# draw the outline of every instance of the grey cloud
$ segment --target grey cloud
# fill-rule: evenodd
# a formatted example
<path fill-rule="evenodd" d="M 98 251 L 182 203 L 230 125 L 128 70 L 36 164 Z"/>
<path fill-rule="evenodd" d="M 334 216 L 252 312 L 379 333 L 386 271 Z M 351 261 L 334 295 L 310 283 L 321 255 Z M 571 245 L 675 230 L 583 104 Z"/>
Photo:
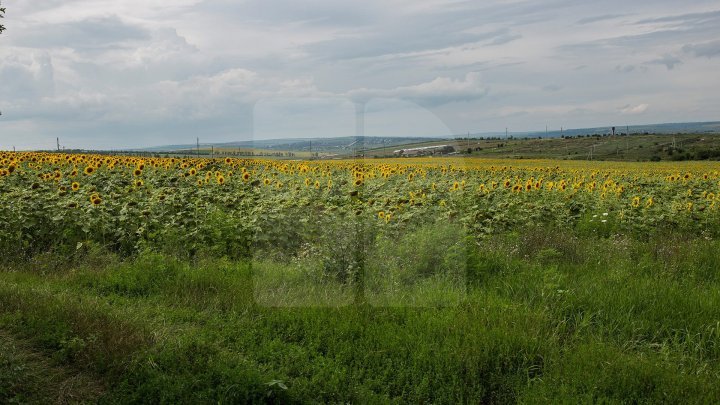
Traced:
<path fill-rule="evenodd" d="M 663 23 L 668 23 L 661 27 L 655 27 L 651 31 L 640 34 L 613 36 L 583 42 L 561 45 L 556 49 L 562 53 L 578 55 L 613 51 L 621 48 L 644 49 L 655 47 L 667 48 L 671 46 L 675 46 L 692 41 L 696 41 L 700 38 L 715 37 L 720 36 L 720 10 L 711 12 L 674 15 L 636 21 L 634 25 L 649 25 Z"/>
<path fill-rule="evenodd" d="M 623 65 L 618 65 L 615 67 L 615 71 L 624 73 L 628 73 L 633 71 L 634 69 L 635 71 L 635 66 L 633 65 L 627 65 L 621 66 Z"/>
<path fill-rule="evenodd" d="M 716 57 L 720 57 L 720 40 L 715 40 L 717 41 L 713 41 L 695 44 L 688 44 L 682 47 L 683 52 L 694 54 L 697 57 L 704 57 L 709 58 Z"/>
<path fill-rule="evenodd" d="M 655 18 L 639 20 L 635 23 L 639 24 L 649 24 L 673 22 L 680 23 L 680 24 L 709 22 L 714 21 L 720 18 L 720 10 L 697 13 L 690 13 L 666 16 Z"/>
<path fill-rule="evenodd" d="M 491 41 L 486 44 L 494 46 L 498 45 L 502 45 L 516 40 L 522 38 L 522 35 L 513 33 L 506 32 L 508 33 L 501 34 L 492 39 Z"/>
<path fill-rule="evenodd" d="M 118 47 L 123 41 L 146 40 L 150 38 L 149 32 L 143 28 L 125 23 L 117 16 L 100 17 L 58 24 L 35 24 L 23 31 L 23 35 L 16 40 L 15 44 L 20 46 L 36 48 L 61 47 L 69 47 L 78 50 L 91 50 Z"/>
<path fill-rule="evenodd" d="M 604 14 L 606 15 L 602 15 L 584 18 L 577 21 L 576 24 L 582 25 L 586 24 L 590 24 L 596 22 L 614 19 L 625 16 L 625 14 Z"/>
<path fill-rule="evenodd" d="M 298 23 L 312 25 L 347 27 L 356 27 L 369 25 L 381 18 L 385 13 L 380 5 L 369 2 L 340 2 L 332 0 L 314 0 L 301 2 L 292 0 L 267 1 L 261 0 L 236 1 L 232 0 L 207 0 L 200 8 L 206 13 L 238 16 L 240 21 L 251 24 L 287 24 Z"/>
<path fill-rule="evenodd" d="M 0 63 L 0 84 L 0 99 L 11 100 L 29 100 L 41 97 L 50 96 L 54 93 L 55 86 L 54 77 L 54 68 L 51 56 L 45 53 L 42 53 L 23 58 L 10 58 Z"/>
<path fill-rule="evenodd" d="M 519 37 L 509 34 L 506 29 L 480 33 L 471 33 L 459 31 L 445 24 L 423 29 L 419 27 L 396 27 L 391 31 L 386 31 L 366 34 L 358 37 L 333 39 L 308 45 L 304 49 L 310 53 L 322 59 L 350 59 L 365 58 L 441 49 L 449 47 L 485 41 L 501 43 L 509 42 Z"/>
<path fill-rule="evenodd" d="M 544 91 L 551 92 L 556 92 L 561 90 L 562 88 L 563 87 L 556 84 L 549 84 L 547 85 L 542 87 L 543 92 Z"/>
<path fill-rule="evenodd" d="M 450 5 L 437 6 L 430 12 L 398 13 L 385 5 L 370 4 L 366 6 L 372 9 L 379 7 L 383 10 L 370 13 L 384 16 L 382 18 L 372 17 L 367 26 L 360 26 L 345 30 L 326 40 L 308 44 L 303 49 L 311 55 L 322 60 L 342 60 L 375 57 L 441 49 L 469 44 L 500 45 L 522 38 L 520 34 L 510 28 L 527 23 L 541 21 L 553 15 L 553 6 L 569 4 L 565 0 L 539 5 L 534 5 L 527 3 L 495 4 L 487 5 L 476 2 L 455 2 Z"/>
<path fill-rule="evenodd" d="M 647 64 L 665 65 L 668 70 L 672 70 L 676 65 L 682 64 L 682 60 L 677 57 L 673 56 L 669 54 L 665 54 L 663 57 L 646 62 L 644 63 Z"/>

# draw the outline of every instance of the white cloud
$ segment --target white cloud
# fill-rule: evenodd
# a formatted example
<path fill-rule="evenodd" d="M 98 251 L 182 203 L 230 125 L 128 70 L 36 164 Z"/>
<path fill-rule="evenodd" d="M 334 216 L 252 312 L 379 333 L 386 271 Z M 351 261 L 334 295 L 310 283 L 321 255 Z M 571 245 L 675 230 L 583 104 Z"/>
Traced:
<path fill-rule="evenodd" d="M 648 108 L 649 106 L 650 105 L 642 103 L 644 104 L 632 105 L 627 105 L 621 108 L 621 114 L 632 115 L 640 114 L 644 113 Z"/>
<path fill-rule="evenodd" d="M 353 90 L 348 92 L 348 96 L 353 99 L 362 102 L 366 102 L 373 98 L 394 98 L 411 101 L 424 105 L 431 106 L 444 104 L 452 102 L 476 100 L 485 96 L 488 91 L 487 87 L 481 82 L 479 73 L 475 72 L 466 73 L 464 80 L 458 80 L 446 77 L 438 77 L 430 81 L 414 85 L 397 87 L 393 89 L 368 89 L 364 88 Z"/>

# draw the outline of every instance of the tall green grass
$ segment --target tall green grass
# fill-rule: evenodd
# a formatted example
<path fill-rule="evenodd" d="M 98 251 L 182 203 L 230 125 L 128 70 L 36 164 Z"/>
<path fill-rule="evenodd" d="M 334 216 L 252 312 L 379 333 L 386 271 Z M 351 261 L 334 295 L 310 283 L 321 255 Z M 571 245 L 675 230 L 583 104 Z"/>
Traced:
<path fill-rule="evenodd" d="M 353 248 L 352 240 L 319 241 L 319 245 L 300 248 L 304 253 L 291 256 L 267 254 L 241 261 L 198 253 L 192 259 L 149 251 L 127 260 L 91 248 L 71 260 L 49 254 L 6 267 L 0 273 L 0 329 L 44 356 L 55 367 L 93 377 L 103 389 L 101 401 L 122 403 L 145 402 L 199 403 L 216 402 L 337 403 L 575 403 L 580 402 L 681 403 L 711 403 L 720 401 L 720 278 L 720 241 L 669 233 L 640 238 L 629 235 L 600 235 L 569 230 L 530 229 L 479 240 L 467 238 L 460 228 L 446 225 L 421 227 L 401 236 L 375 235 Z M 363 289 L 357 289 L 358 276 L 352 273 L 357 260 L 361 260 Z M 5 375 L 14 362 L 0 362 L 0 378 Z M 335 251 L 348 255 L 339 261 L 332 257 Z"/>

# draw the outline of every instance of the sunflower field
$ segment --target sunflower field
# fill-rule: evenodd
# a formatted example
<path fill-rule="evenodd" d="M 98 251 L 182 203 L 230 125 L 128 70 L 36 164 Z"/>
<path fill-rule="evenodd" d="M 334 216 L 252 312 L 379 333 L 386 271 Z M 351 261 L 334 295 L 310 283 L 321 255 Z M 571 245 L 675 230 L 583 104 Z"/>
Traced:
<path fill-rule="evenodd" d="M 718 234 L 720 195 L 720 167 L 714 163 L 654 164 L 440 159 L 328 161 L 152 158 L 44 153 L 0 153 L 0 247 L 7 257 L 26 257 L 49 250 L 71 254 L 79 245 L 92 243 L 128 256 L 144 249 L 161 249 L 172 247 L 191 255 L 202 250 L 232 257 L 243 257 L 274 248 L 290 255 L 334 226 L 359 222 L 386 235 L 400 234 L 418 226 L 440 222 L 458 224 L 468 236 L 479 239 L 511 230 L 535 227 L 554 227 L 608 235 L 619 232 L 644 235 L 659 227 L 680 228 L 699 234 Z"/>
<path fill-rule="evenodd" d="M 0 402 L 231 403 L 714 403 L 720 402 L 720 165 L 716 162 L 634 163 L 531 160 L 440 159 L 278 160 L 218 158 L 151 158 L 81 154 L 0 152 Z"/>

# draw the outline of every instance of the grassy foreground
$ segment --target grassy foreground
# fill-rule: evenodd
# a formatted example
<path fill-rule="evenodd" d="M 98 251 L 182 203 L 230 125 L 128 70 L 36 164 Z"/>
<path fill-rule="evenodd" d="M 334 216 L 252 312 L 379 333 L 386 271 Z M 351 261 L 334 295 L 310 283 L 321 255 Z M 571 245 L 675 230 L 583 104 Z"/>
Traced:
<path fill-rule="evenodd" d="M 364 284 L 326 275 L 327 263 L 320 263 L 311 255 L 286 259 L 260 255 L 244 261 L 197 257 L 190 261 L 156 253 L 143 253 L 124 259 L 94 248 L 68 258 L 53 253 L 2 265 L 0 281 L 0 402 L 209 403 L 273 402 L 278 403 L 350 402 L 355 403 L 431 402 L 436 403 L 575 403 L 579 402 L 684 403 L 717 403 L 720 399 L 720 241 L 666 232 L 648 238 L 584 235 L 556 230 L 530 230 L 497 236 L 463 246 L 464 272 L 445 277 L 405 262 L 402 275 L 382 267 L 410 245 L 429 250 L 435 243 L 421 245 L 430 235 L 420 233 L 388 246 L 373 247 L 372 255 L 383 260 L 367 260 Z M 457 258 L 451 247 L 444 247 L 438 269 Z M 420 253 L 416 263 L 428 263 Z"/>

